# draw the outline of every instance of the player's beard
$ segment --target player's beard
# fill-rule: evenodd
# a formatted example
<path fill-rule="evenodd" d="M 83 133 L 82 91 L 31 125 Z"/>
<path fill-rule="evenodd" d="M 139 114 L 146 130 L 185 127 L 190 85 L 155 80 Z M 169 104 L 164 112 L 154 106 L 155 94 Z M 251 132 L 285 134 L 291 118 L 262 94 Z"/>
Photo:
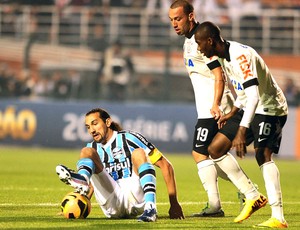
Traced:
<path fill-rule="evenodd" d="M 192 29 L 192 28 L 189 24 L 185 24 L 182 28 L 181 33 L 182 31 L 181 35 L 185 35 L 185 37 L 188 33 L 189 35 L 189 33 Z"/>
<path fill-rule="evenodd" d="M 96 140 L 94 139 L 95 142 L 103 144 L 103 145 L 107 143 L 108 139 L 107 140 L 108 132 L 108 128 L 106 127 L 103 131 L 103 133 L 98 132 L 100 133 L 98 133 L 98 138 Z"/>

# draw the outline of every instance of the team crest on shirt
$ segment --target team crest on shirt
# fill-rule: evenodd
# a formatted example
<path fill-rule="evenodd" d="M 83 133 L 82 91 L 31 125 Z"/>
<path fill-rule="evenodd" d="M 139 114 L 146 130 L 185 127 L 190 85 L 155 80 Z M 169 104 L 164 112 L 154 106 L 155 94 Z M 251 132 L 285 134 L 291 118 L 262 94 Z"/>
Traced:
<path fill-rule="evenodd" d="M 112 154 L 114 158 L 115 159 L 119 159 L 123 156 L 122 155 L 123 152 L 121 147 L 117 147 L 112 150 Z"/>
<path fill-rule="evenodd" d="M 185 52 L 187 53 L 191 53 L 193 49 L 193 42 L 191 41 L 187 41 L 185 44 Z"/>

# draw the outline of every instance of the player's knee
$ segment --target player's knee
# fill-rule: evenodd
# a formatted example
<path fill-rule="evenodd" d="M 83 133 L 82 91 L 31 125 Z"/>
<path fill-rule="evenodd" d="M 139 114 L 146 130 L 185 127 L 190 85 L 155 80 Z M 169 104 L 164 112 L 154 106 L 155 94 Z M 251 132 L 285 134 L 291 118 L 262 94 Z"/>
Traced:
<path fill-rule="evenodd" d="M 216 159 L 220 157 L 218 152 L 214 146 L 215 145 L 210 145 L 208 148 L 209 156 L 210 154 L 211 158 Z"/>
<path fill-rule="evenodd" d="M 132 152 L 132 156 L 131 156 L 133 164 L 135 165 L 139 165 L 148 161 L 148 159 L 144 150 L 140 148 L 137 149 L 136 149 Z"/>
<path fill-rule="evenodd" d="M 98 153 L 96 151 L 94 148 L 87 147 L 83 147 L 85 148 L 82 148 L 80 154 L 80 158 L 93 158 L 93 155 Z"/>
<path fill-rule="evenodd" d="M 209 159 L 209 154 L 207 153 L 208 154 L 203 153 L 195 152 L 197 151 L 192 151 L 192 154 L 193 158 L 197 163 L 202 161 L 205 160 Z"/>
<path fill-rule="evenodd" d="M 255 148 L 256 155 L 255 153 L 256 160 L 259 166 L 260 166 L 267 162 L 273 160 L 271 159 L 272 153 L 272 151 L 270 149 L 266 148 L 257 148 L 256 150 Z"/>

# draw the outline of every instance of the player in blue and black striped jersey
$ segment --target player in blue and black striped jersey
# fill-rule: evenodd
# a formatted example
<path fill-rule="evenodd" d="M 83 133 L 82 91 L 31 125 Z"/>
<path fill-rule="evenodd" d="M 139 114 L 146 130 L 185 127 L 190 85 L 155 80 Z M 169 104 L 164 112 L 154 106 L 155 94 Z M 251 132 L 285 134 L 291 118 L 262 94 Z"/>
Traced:
<path fill-rule="evenodd" d="M 94 194 L 97 201 L 105 215 L 109 218 L 127 218 L 139 215 L 138 221 L 151 222 L 156 221 L 157 217 L 156 196 L 156 176 L 153 164 L 161 169 L 168 191 L 170 204 L 169 215 L 171 219 L 183 219 L 184 217 L 182 209 L 177 199 L 177 193 L 176 184 L 173 166 L 158 149 L 143 136 L 135 132 L 122 130 L 119 124 L 113 121 L 107 111 L 100 108 L 96 108 L 87 113 L 85 119 L 85 125 L 89 133 L 93 137 L 93 141 L 81 150 L 79 161 L 77 163 L 77 172 L 73 171 L 62 165 L 56 166 L 56 171 L 62 181 L 70 185 L 82 194 L 86 195 L 90 198 Z"/>

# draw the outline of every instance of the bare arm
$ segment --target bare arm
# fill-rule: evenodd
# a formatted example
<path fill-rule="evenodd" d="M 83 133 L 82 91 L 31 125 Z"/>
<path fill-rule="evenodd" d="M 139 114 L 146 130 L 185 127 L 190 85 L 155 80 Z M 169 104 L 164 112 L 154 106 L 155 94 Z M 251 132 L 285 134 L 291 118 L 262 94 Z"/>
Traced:
<path fill-rule="evenodd" d="M 216 120 L 220 118 L 222 116 L 222 112 L 219 107 L 220 106 L 224 90 L 225 82 L 223 77 L 223 73 L 221 67 L 218 67 L 212 70 L 212 71 L 215 76 L 214 96 L 214 99 L 212 107 L 210 113 L 211 111 L 211 114 Z"/>
<path fill-rule="evenodd" d="M 175 175 L 173 167 L 171 163 L 163 156 L 154 164 L 154 165 L 160 168 L 166 184 L 167 189 L 169 196 L 170 207 L 169 212 L 170 219 L 184 219 L 184 216 L 181 205 L 179 203 L 177 197 L 177 191 L 176 186 Z"/>

